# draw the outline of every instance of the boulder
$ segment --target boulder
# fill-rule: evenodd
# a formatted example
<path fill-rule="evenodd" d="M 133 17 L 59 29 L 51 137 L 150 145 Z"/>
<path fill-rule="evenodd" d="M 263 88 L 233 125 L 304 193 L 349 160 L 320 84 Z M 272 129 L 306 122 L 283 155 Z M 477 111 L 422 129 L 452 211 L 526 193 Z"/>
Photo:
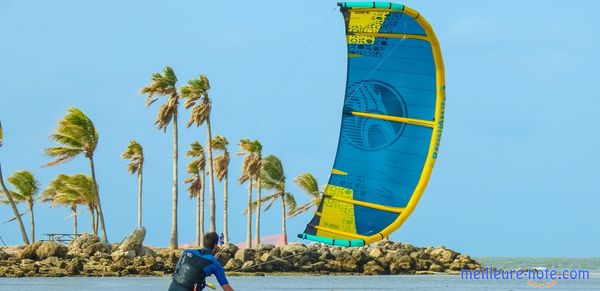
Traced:
<path fill-rule="evenodd" d="M 36 252 L 38 247 L 42 245 L 42 241 L 38 241 L 34 243 L 26 246 L 18 252 L 18 258 L 23 260 L 24 259 L 37 259 L 37 254 Z"/>
<path fill-rule="evenodd" d="M 224 269 L 227 271 L 232 271 L 240 269 L 244 263 L 243 261 L 234 258 L 232 259 L 231 259 L 225 264 Z"/>
<path fill-rule="evenodd" d="M 263 243 L 256 245 L 256 250 L 259 252 L 268 252 L 275 248 L 276 246 L 272 244 L 261 244 Z"/>
<path fill-rule="evenodd" d="M 145 237 L 146 231 L 144 227 L 137 227 L 131 235 L 124 239 L 124 240 L 119 246 L 117 250 L 121 252 L 126 253 L 130 251 L 134 251 L 135 255 L 142 255 L 142 245 Z"/>
<path fill-rule="evenodd" d="M 377 261 L 368 261 L 363 267 L 363 273 L 367 275 L 376 275 L 385 274 L 385 268 Z"/>
<path fill-rule="evenodd" d="M 434 263 L 432 263 L 429 268 L 429 271 L 436 272 L 444 272 L 444 267 L 438 264 Z"/>
<path fill-rule="evenodd" d="M 415 261 L 412 257 L 407 255 L 403 255 L 397 260 L 396 260 L 390 264 L 389 269 L 390 267 L 390 273 L 393 274 L 410 273 L 414 273 L 415 269 Z"/>
<path fill-rule="evenodd" d="M 241 271 L 247 272 L 252 271 L 255 269 L 255 265 L 256 265 L 254 261 L 246 261 L 248 262 L 244 262 L 240 270 Z"/>
<path fill-rule="evenodd" d="M 139 255 L 146 257 L 151 257 L 153 258 L 157 256 L 156 252 L 148 247 L 142 246 L 141 250 L 141 254 Z"/>
<path fill-rule="evenodd" d="M 244 262 L 250 260 L 254 255 L 254 250 L 250 249 L 240 249 L 235 253 L 234 258 Z"/>
<path fill-rule="evenodd" d="M 450 250 L 447 250 L 443 245 L 441 248 L 435 249 L 430 252 L 431 257 L 440 262 L 445 264 L 450 263 L 456 258 L 457 255 L 458 254 Z"/>
<path fill-rule="evenodd" d="M 369 256 L 372 258 L 376 259 L 382 257 L 384 255 L 384 251 L 379 247 L 375 247 L 369 252 Z"/>
<path fill-rule="evenodd" d="M 38 259 L 43 260 L 51 257 L 64 258 L 68 252 L 68 248 L 64 245 L 60 243 L 56 242 L 42 242 L 37 248 L 35 252 Z"/>
<path fill-rule="evenodd" d="M 73 240 L 68 246 L 68 255 L 82 257 L 88 257 L 94 253 L 89 253 L 93 248 L 95 249 L 96 247 L 89 247 L 92 245 L 99 243 L 100 239 L 96 236 L 91 234 L 84 233 L 84 234 Z"/>
<path fill-rule="evenodd" d="M 119 261 L 124 258 L 129 259 L 131 259 L 135 257 L 136 256 L 136 252 L 134 250 L 130 250 L 125 252 L 123 251 L 117 250 L 111 254 L 112 260 L 115 262 Z"/>
<path fill-rule="evenodd" d="M 367 261 L 368 256 L 367 255 L 363 250 L 357 249 L 352 249 L 351 254 L 351 255 L 357 262 L 357 263 L 362 265 L 363 264 Z"/>

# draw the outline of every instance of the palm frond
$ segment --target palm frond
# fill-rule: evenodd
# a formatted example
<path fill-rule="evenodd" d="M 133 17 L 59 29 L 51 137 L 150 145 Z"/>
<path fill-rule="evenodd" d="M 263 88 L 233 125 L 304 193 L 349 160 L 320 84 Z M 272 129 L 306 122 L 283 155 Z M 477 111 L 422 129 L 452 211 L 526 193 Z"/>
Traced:
<path fill-rule="evenodd" d="M 129 160 L 130 162 L 127 167 L 129 173 L 134 174 L 138 173 L 142 166 L 144 161 L 143 149 L 141 145 L 135 140 L 131 140 L 128 145 L 125 151 L 121 154 L 121 158 Z"/>

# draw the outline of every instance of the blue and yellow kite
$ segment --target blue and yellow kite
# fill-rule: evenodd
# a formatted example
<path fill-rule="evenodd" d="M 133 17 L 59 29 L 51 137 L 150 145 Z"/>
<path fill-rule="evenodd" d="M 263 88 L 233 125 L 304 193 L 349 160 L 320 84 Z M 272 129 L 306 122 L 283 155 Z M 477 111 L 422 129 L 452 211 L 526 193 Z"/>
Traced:
<path fill-rule="evenodd" d="M 404 222 L 415 208 L 427 184 L 437 156 L 443 124 L 445 92 L 444 67 L 439 43 L 429 23 L 416 11 L 401 4 L 377 2 L 343 2 L 338 4 L 344 17 L 347 37 L 348 55 L 347 83 L 343 109 L 341 131 L 334 166 L 328 183 L 325 188 L 321 204 L 300 238 L 340 246 L 361 246 L 375 242 L 387 237 Z"/>

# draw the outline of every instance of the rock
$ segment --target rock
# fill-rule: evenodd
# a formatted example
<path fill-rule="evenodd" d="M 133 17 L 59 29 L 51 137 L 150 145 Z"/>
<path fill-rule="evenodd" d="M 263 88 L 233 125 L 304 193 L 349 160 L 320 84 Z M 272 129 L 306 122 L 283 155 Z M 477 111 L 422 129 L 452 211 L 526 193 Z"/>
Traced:
<path fill-rule="evenodd" d="M 101 253 L 110 254 L 110 253 L 112 249 L 112 245 L 107 243 L 100 242 L 96 242 L 96 243 L 91 244 L 83 248 L 82 253 L 83 254 L 88 256 L 93 255 L 97 253 Z"/>
<path fill-rule="evenodd" d="M 306 246 L 300 243 L 290 243 L 292 244 L 284 245 L 281 249 L 281 257 L 284 257 L 298 254 L 304 252 L 305 252 L 309 249 Z"/>
<path fill-rule="evenodd" d="M 445 264 L 447 263 L 451 263 L 457 255 L 457 253 L 453 252 L 454 251 L 448 250 L 442 246 L 441 248 L 435 249 L 430 252 L 431 257 L 440 262 Z"/>
<path fill-rule="evenodd" d="M 384 274 L 385 272 L 385 268 L 377 261 L 368 261 L 363 267 L 363 273 L 367 275 L 377 275 Z"/>
<path fill-rule="evenodd" d="M 244 263 L 243 261 L 234 258 L 232 259 L 231 259 L 225 264 L 224 269 L 227 271 L 232 271 L 240 269 Z"/>
<path fill-rule="evenodd" d="M 234 258 L 244 262 L 249 260 L 250 259 L 254 256 L 254 250 L 250 249 L 240 249 L 235 253 Z"/>
<path fill-rule="evenodd" d="M 275 245 L 271 244 L 261 244 L 263 243 L 256 245 L 256 250 L 259 252 L 266 252 L 270 251 L 275 248 Z"/>
<path fill-rule="evenodd" d="M 235 245 L 231 243 L 227 242 L 229 243 L 226 243 L 220 247 L 223 252 L 226 252 L 233 256 L 237 251 L 239 248 Z"/>
<path fill-rule="evenodd" d="M 390 273 L 392 274 L 409 273 L 413 273 L 415 270 L 415 261 L 411 256 L 407 255 L 404 255 L 390 264 Z"/>
<path fill-rule="evenodd" d="M 265 253 L 260 257 L 260 261 L 265 262 L 267 262 L 273 260 L 273 255 L 272 255 L 269 253 Z"/>
<path fill-rule="evenodd" d="M 351 255 L 357 262 L 357 263 L 362 265 L 363 264 L 366 262 L 368 257 L 366 253 L 363 251 L 359 249 L 352 249 L 351 254 Z"/>
<path fill-rule="evenodd" d="M 36 252 L 38 247 L 42 245 L 42 241 L 38 241 L 34 243 L 26 246 L 18 253 L 18 258 L 21 259 L 37 259 L 37 254 Z"/>
<path fill-rule="evenodd" d="M 97 236 L 85 233 L 71 242 L 68 246 L 68 255 L 82 257 L 87 257 L 93 254 L 88 253 L 91 251 L 90 245 L 91 246 L 101 241 Z"/>
<path fill-rule="evenodd" d="M 68 248 L 64 245 L 57 242 L 42 242 L 36 250 L 36 255 L 38 259 L 43 260 L 52 257 L 64 258 L 68 252 Z"/>
<path fill-rule="evenodd" d="M 255 261 L 246 261 L 248 262 L 244 262 L 240 270 L 246 272 L 254 270 L 256 268 L 253 266 L 257 265 L 253 262 Z"/>
<path fill-rule="evenodd" d="M 111 254 L 112 260 L 115 262 L 119 261 L 124 258 L 129 259 L 131 259 L 135 257 L 136 256 L 136 252 L 134 250 L 130 250 L 125 252 L 123 251 L 117 250 Z"/>
<path fill-rule="evenodd" d="M 432 263 L 429 268 L 430 271 L 435 272 L 442 272 L 444 271 L 444 267 L 439 265 L 440 264 Z"/>
<path fill-rule="evenodd" d="M 151 249 L 147 247 L 143 246 L 142 245 L 141 252 L 141 256 L 149 257 L 153 257 L 153 258 L 157 256 L 156 252 L 155 252 Z"/>
<path fill-rule="evenodd" d="M 384 254 L 383 250 L 381 248 L 377 247 L 375 247 L 369 252 L 369 256 L 372 258 L 376 259 L 382 257 Z"/>
<path fill-rule="evenodd" d="M 145 237 L 146 231 L 144 227 L 137 227 L 131 235 L 126 238 L 119 246 L 118 250 L 125 253 L 130 251 L 134 251 L 135 255 L 142 255 L 142 245 Z"/>

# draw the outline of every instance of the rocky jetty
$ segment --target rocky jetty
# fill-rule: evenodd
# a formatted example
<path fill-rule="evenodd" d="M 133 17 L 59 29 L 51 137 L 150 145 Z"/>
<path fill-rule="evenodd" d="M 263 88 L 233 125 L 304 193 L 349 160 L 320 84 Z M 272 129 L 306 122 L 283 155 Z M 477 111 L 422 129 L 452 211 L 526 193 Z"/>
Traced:
<path fill-rule="evenodd" d="M 255 249 L 238 249 L 234 244 L 227 244 L 223 246 L 218 258 L 230 275 L 281 273 L 289 272 L 315 274 L 364 274 L 369 275 L 396 274 L 450 273 L 465 269 L 479 269 L 482 265 L 469 257 L 445 248 L 420 248 L 397 242 L 383 241 L 373 245 L 359 248 L 345 248 L 326 246 L 316 244 L 306 245 L 294 243 L 279 248 L 269 244 L 261 244 Z M 24 247 L 0 249 L 0 277 L 65 276 L 163 276 L 172 273 L 175 265 L 181 254 L 181 250 L 149 249 L 142 245 L 145 234 L 145 229 L 138 229 L 120 244 L 103 244 L 97 236 L 85 234 L 67 245 L 54 242 L 38 242 Z"/>

